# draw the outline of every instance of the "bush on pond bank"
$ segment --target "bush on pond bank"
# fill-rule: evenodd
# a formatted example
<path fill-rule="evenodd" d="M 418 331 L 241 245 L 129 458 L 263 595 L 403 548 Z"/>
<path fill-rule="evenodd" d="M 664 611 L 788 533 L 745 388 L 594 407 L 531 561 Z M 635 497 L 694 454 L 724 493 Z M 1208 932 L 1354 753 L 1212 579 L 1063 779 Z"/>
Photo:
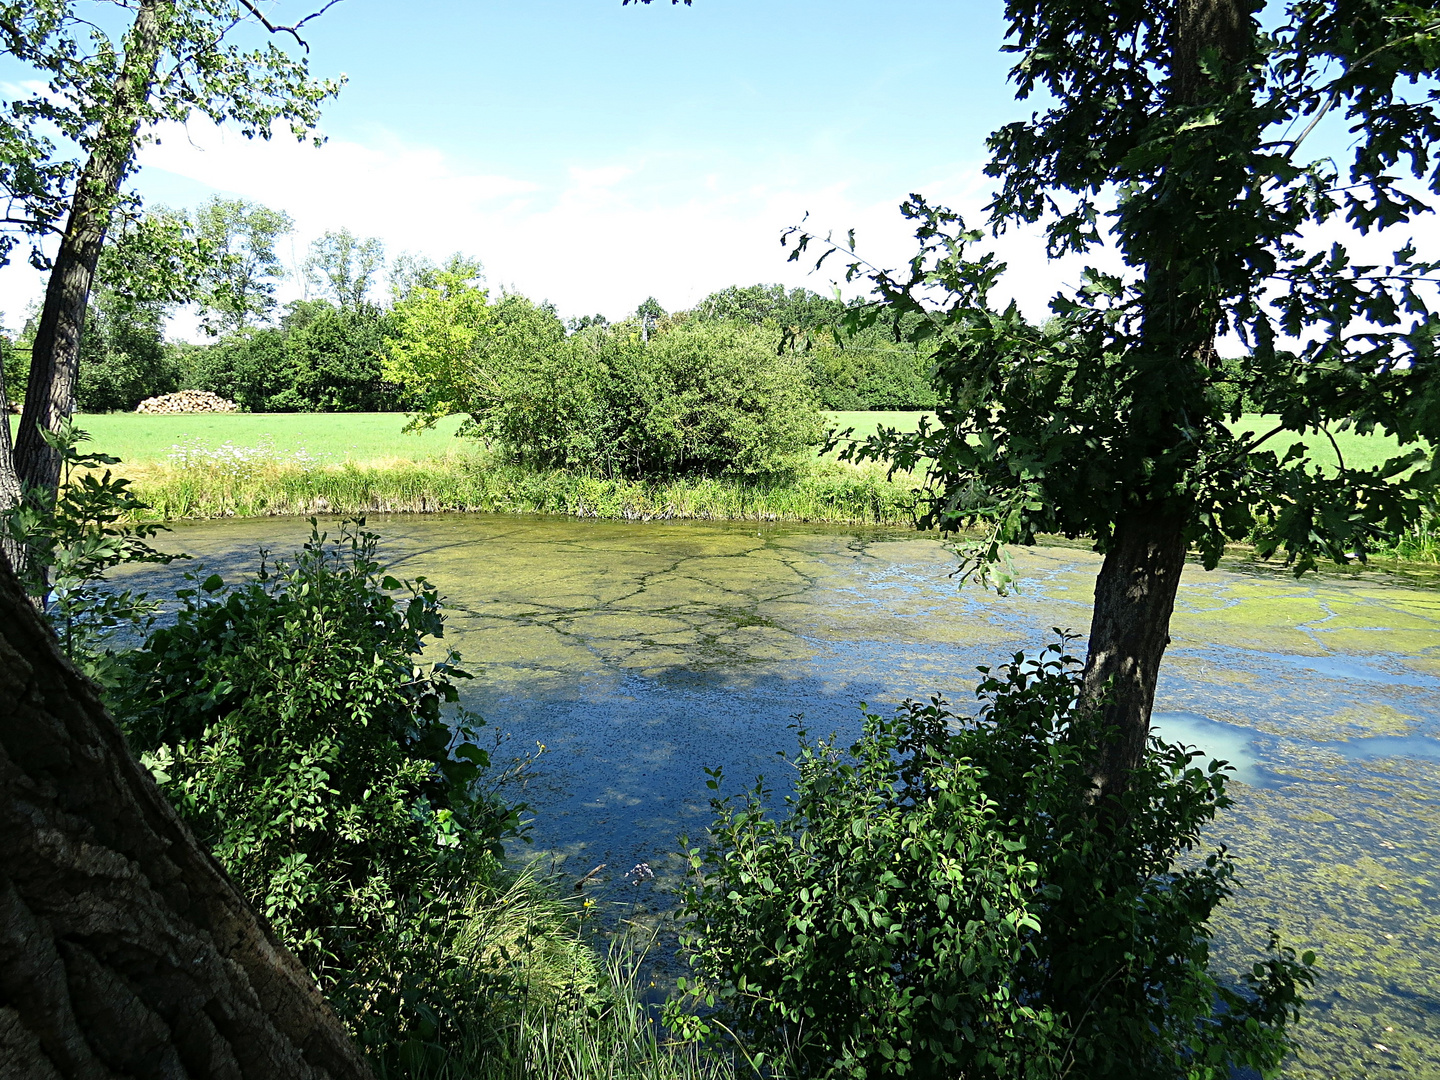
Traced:
<path fill-rule="evenodd" d="M 1029 662 L 1021 655 L 980 682 L 978 716 L 957 716 L 943 701 L 905 704 L 893 721 L 867 714 L 862 737 L 848 749 L 802 737 L 795 791 L 779 812 L 762 781 L 744 795 L 714 799 L 710 842 L 690 852 L 691 877 L 684 894 L 687 944 L 699 979 L 692 990 L 720 1008 L 715 1017 L 671 1016 L 698 1034 L 738 1041 L 748 1055 L 789 1076 L 1051 1077 L 1129 1080 L 1228 1078 L 1236 1068 L 1272 1073 L 1291 1050 L 1290 1026 L 1312 981 L 1314 957 L 1279 948 L 1273 932 L 1267 954 L 1237 986 L 1224 985 L 1210 972 L 1210 915 L 1234 890 L 1234 861 L 1225 847 L 1198 854 L 1201 829 L 1229 804 L 1224 764 L 1196 765 L 1197 751 L 1155 739 L 1118 807 L 1102 813 L 1091 801 L 1090 763 L 1106 736 L 1097 714 L 1077 711 L 1081 664 L 1064 654 L 1064 643 Z"/>
<path fill-rule="evenodd" d="M 779 346 L 780 332 L 746 325 L 689 320 L 592 325 L 570 335 L 552 309 L 512 294 L 491 302 L 487 292 L 457 275 L 441 273 L 431 286 L 418 287 L 396 306 L 385 375 L 420 399 L 424 423 L 454 413 L 468 414 L 467 432 L 485 441 L 504 460 L 538 469 L 569 469 L 606 477 L 666 479 L 681 476 L 773 476 L 792 471 L 822 439 L 822 424 L 804 356 Z"/>
<path fill-rule="evenodd" d="M 347 528 L 337 543 L 316 531 L 292 561 L 262 562 L 254 580 L 230 587 L 215 575 L 179 590 L 176 618 L 120 658 L 121 673 L 110 701 L 133 747 L 187 823 L 361 1033 L 387 1043 L 421 1034 L 451 1007 L 440 974 L 395 961 L 405 950 L 445 947 L 460 925 L 448 908 L 478 882 L 494 877 L 502 839 L 515 833 L 520 811 L 481 791 L 489 756 L 475 743 L 479 718 L 447 707 L 459 700 L 456 679 L 467 677 L 453 651 L 434 664 L 420 659 L 444 634 L 439 595 L 426 581 L 397 582 L 374 558 L 377 535 Z M 375 1015 L 375 1001 L 388 1001 L 387 1015 Z"/>
<path fill-rule="evenodd" d="M 665 479 L 681 476 L 756 476 L 793 474 L 822 436 L 821 417 L 806 382 L 805 360 L 796 354 L 777 352 L 769 335 L 739 325 L 687 323 L 656 332 L 649 342 L 623 328 L 594 328 L 555 343 L 551 349 L 496 364 L 469 410 L 475 435 L 498 446 L 513 462 L 538 469 L 569 469 L 606 477 Z"/>

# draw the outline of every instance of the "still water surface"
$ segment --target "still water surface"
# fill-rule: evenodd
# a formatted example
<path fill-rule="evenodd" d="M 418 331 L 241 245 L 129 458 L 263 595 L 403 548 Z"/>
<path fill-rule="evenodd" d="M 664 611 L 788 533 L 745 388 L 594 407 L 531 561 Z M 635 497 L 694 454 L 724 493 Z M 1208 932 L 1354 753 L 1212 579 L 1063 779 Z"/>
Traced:
<path fill-rule="evenodd" d="M 731 791 L 763 774 L 782 786 L 787 768 L 776 752 L 794 748 L 797 722 L 818 733 L 858 731 L 859 703 L 886 710 L 905 698 L 941 694 L 957 704 L 972 700 L 977 667 L 1042 647 L 1060 630 L 1086 632 L 1098 555 L 1053 546 L 1015 552 L 1021 594 L 1003 597 L 955 585 L 953 556 L 935 540 L 900 531 L 783 525 L 599 522 L 486 514 L 370 519 L 398 573 L 431 578 L 448 599 L 450 638 L 479 677 L 466 688 L 466 704 L 509 735 L 514 751 L 546 745 L 527 797 L 535 808 L 534 841 L 579 876 L 602 862 L 613 891 L 635 863 L 671 866 L 678 833 L 700 834 L 707 819 L 703 767 L 723 767 Z M 1319 950 L 1325 977 L 1304 1032 L 1305 1051 L 1287 1076 L 1440 1076 L 1440 593 L 1371 574 L 1294 579 L 1282 572 L 1238 566 L 1207 573 L 1194 565 L 1183 579 L 1155 708 L 1160 732 L 1236 763 L 1238 801 L 1211 838 L 1239 852 L 1245 887 L 1218 921 L 1222 963 L 1243 965 L 1274 925 L 1293 946 Z M 228 576 L 252 570 L 257 547 L 291 551 L 309 531 L 302 521 L 264 520 L 182 525 L 164 539 Z M 152 573 L 157 585 L 178 575 L 173 567 Z"/>

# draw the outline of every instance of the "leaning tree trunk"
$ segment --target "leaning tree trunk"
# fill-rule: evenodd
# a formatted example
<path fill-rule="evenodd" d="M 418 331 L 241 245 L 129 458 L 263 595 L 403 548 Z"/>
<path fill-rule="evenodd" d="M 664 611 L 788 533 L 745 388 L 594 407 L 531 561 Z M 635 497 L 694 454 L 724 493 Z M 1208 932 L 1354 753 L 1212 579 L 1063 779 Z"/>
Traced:
<path fill-rule="evenodd" d="M 302 966 L 281 946 L 169 805 L 146 770 L 137 763 L 91 685 L 62 657 L 52 633 L 29 605 L 8 564 L 0 558 L 0 1076 L 40 1080 L 129 1078 L 327 1078 L 365 1080 L 371 1075 L 358 1050 Z"/>
<path fill-rule="evenodd" d="M 1173 495 L 1159 496 L 1136 489 L 1131 504 L 1118 517 L 1097 582 L 1081 700 L 1100 709 L 1115 735 L 1091 765 L 1092 797 L 1105 802 L 1124 793 L 1130 772 L 1142 762 L 1146 749 L 1160 663 L 1169 640 L 1169 623 L 1188 545 L 1184 530 L 1192 507 Z M 1165 359 L 1151 367 L 1150 377 L 1165 381 L 1154 397 L 1171 402 L 1169 413 L 1158 426 L 1157 456 L 1182 439 L 1186 422 L 1185 395 L 1192 388 L 1177 367 L 1214 364 L 1218 313 L 1202 286 L 1214 254 L 1206 245 L 1214 242 L 1201 233 L 1198 251 L 1187 248 L 1185 239 L 1166 234 L 1147 238 L 1143 357 Z M 1177 109 L 1198 106 L 1243 89 L 1244 63 L 1254 50 L 1254 26 L 1245 0 L 1177 0 L 1173 22 L 1170 100 Z M 1174 187 L 1164 196 L 1176 205 L 1206 206 L 1216 192 L 1186 185 L 1206 185 L 1207 177 L 1182 175 L 1157 181 Z M 1207 69 L 1208 56 L 1218 60 L 1218 67 Z"/>
<path fill-rule="evenodd" d="M 1098 759 L 1090 765 L 1094 798 L 1109 799 L 1124 791 L 1130 771 L 1142 761 L 1146 749 L 1159 667 L 1169 641 L 1168 628 L 1187 549 L 1183 518 L 1154 505 L 1132 510 L 1119 520 L 1097 579 L 1082 697 L 1087 701 L 1101 704 L 1104 721 L 1115 729 L 1113 740 L 1104 744 Z"/>
<path fill-rule="evenodd" d="M 19 433 L 14 452 L 15 470 L 23 489 L 54 495 L 60 475 L 60 455 L 44 440 L 44 432 L 54 433 L 73 411 L 81 336 L 94 275 L 121 184 L 132 162 L 144 105 L 152 90 L 161 51 L 162 24 L 175 0 L 141 0 L 126 46 L 119 80 L 72 197 L 71 210 L 51 272 L 35 338 Z"/>

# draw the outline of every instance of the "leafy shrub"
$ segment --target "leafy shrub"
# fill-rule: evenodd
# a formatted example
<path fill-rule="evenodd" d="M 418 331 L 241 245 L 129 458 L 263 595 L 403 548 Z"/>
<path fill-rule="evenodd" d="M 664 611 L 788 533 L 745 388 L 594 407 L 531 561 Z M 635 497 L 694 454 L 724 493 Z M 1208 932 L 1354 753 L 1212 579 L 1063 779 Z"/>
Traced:
<path fill-rule="evenodd" d="M 820 441 L 821 427 L 803 358 L 778 351 L 779 333 L 736 322 L 668 319 L 648 300 L 644 325 L 633 321 L 612 326 L 589 320 L 570 336 L 552 308 L 510 293 L 491 303 L 487 292 L 457 274 L 437 273 L 426 285 L 417 285 L 396 303 L 385 375 L 420 401 L 423 423 L 456 412 L 470 415 L 465 432 L 482 438 L 512 462 L 537 469 L 568 469 L 609 477 L 671 477 L 683 475 L 770 474 L 788 470 L 804 450 Z"/>
<path fill-rule="evenodd" d="M 384 380 L 382 370 L 388 320 L 384 314 L 368 306 L 342 310 L 326 305 L 303 325 L 291 330 L 287 337 L 287 356 L 293 375 L 292 385 L 271 403 L 275 411 L 313 411 L 330 412 L 385 411 L 397 408 L 396 388 Z"/>
<path fill-rule="evenodd" d="M 467 713 L 447 718 L 443 707 L 457 700 L 458 658 L 452 651 L 441 662 L 421 663 L 421 655 L 444 631 L 437 591 L 422 579 L 404 583 L 387 576 L 375 558 L 377 536 L 348 526 L 338 543 L 316 530 L 292 562 L 263 562 L 254 580 L 228 587 L 217 575 L 181 590 L 174 624 L 155 631 L 141 648 L 129 654 L 113 704 L 132 744 L 191 827 L 326 989 L 357 1006 L 384 989 L 366 982 L 378 949 L 398 935 L 450 932 L 444 905 L 492 869 L 502 838 L 515 830 L 518 812 L 476 792 L 488 755 L 473 742 L 479 719 Z M 373 1019 L 389 1033 L 434 1023 L 422 989 L 432 974 L 411 967 L 395 990 L 398 1013 Z"/>
<path fill-rule="evenodd" d="M 426 421 L 453 413 L 471 411 L 477 377 L 484 379 L 504 341 L 533 336 L 513 324 L 529 322 L 532 311 L 543 325 L 543 312 L 526 303 L 490 304 L 488 292 L 474 283 L 478 268 L 462 266 L 455 270 L 424 269 L 399 292 L 391 313 L 393 330 L 384 365 L 385 376 L 417 399 Z M 497 326 L 503 309 L 508 326 Z M 544 336 L 544 325 L 534 329 Z"/>
<path fill-rule="evenodd" d="M 515 461 L 537 468 L 569 468 L 605 476 L 760 475 L 784 472 L 820 437 L 820 418 L 807 383 L 805 360 L 793 352 L 777 353 L 773 334 L 739 324 L 690 321 L 660 327 L 646 342 L 630 325 L 591 329 L 490 369 L 472 405 L 473 432 L 497 443 Z"/>
<path fill-rule="evenodd" d="M 187 350 L 182 354 L 183 382 L 186 388 L 207 390 L 238 404 L 245 410 L 255 412 L 281 411 L 275 408 L 276 400 L 293 386 L 294 379 L 286 348 L 286 335 L 281 329 L 267 328 L 232 335 L 210 345 Z"/>
<path fill-rule="evenodd" d="M 692 873 L 684 894 L 696 991 L 721 1008 L 711 1019 L 671 1017 L 697 1035 L 727 1026 L 756 1057 L 804 1076 L 1179 1078 L 1226 1080 L 1235 1066 L 1271 1072 L 1288 1052 L 1287 1023 L 1297 1015 L 1314 960 L 1277 947 L 1234 987 L 1208 970 L 1209 914 L 1233 890 L 1234 866 L 1225 848 L 1193 855 L 1202 827 L 1228 804 L 1223 763 L 1197 768 L 1195 752 L 1156 740 L 1116 815 L 1098 813 L 1087 803 L 1089 761 L 1103 735 L 1096 721 L 1075 711 L 1080 667 L 1061 647 L 1028 664 L 1021 656 L 980 683 L 978 717 L 957 716 L 941 701 L 905 704 L 892 721 L 867 714 L 861 739 L 847 750 L 802 739 L 795 792 L 777 817 L 762 782 L 742 798 L 715 798 L 711 844 L 690 852 Z"/>
<path fill-rule="evenodd" d="M 829 342 L 817 342 L 808 354 L 813 382 L 822 407 L 834 410 L 861 410 L 904 411 L 933 409 L 939 400 L 932 382 L 933 363 L 925 353 L 911 345 L 850 343 L 843 349 Z"/>
<path fill-rule="evenodd" d="M 803 351 L 809 364 L 809 376 L 820 407 L 830 410 L 926 410 L 934 408 L 938 398 L 931 381 L 933 363 L 927 352 L 907 343 L 896 342 L 887 327 L 869 327 L 838 345 L 836 331 L 847 310 L 845 303 L 799 287 L 788 292 L 781 285 L 757 285 L 748 287 L 732 287 L 710 294 L 694 308 L 693 317 L 703 321 L 741 323 L 769 329 L 780 343 Z"/>

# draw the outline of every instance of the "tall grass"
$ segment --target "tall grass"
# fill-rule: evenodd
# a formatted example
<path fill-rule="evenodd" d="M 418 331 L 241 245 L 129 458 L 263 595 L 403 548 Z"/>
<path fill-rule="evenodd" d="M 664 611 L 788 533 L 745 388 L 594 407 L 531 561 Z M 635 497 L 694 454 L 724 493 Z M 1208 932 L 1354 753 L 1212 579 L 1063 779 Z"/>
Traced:
<path fill-rule="evenodd" d="M 1440 515 L 1433 510 L 1428 512 L 1414 525 L 1375 551 L 1375 558 L 1392 559 L 1403 562 L 1434 564 L 1440 562 Z"/>
<path fill-rule="evenodd" d="M 502 1031 L 486 1031 L 439 1062 L 421 1062 L 402 1072 L 381 1073 L 380 1080 L 563 1080 L 733 1080 L 737 1072 L 729 1060 L 698 1047 L 670 1041 L 656 1021 L 653 1009 L 645 1002 L 639 965 L 617 948 L 603 966 L 601 997 L 589 1002 L 577 999 L 548 1006 L 524 1006 Z"/>
<path fill-rule="evenodd" d="M 916 479 L 901 475 L 890 481 L 879 466 L 857 467 L 826 459 L 805 464 L 787 479 L 685 478 L 666 480 L 611 479 L 559 471 L 538 471 L 499 462 L 481 453 L 454 453 L 421 461 L 392 459 L 331 464 L 300 451 L 280 453 L 264 440 L 257 447 L 178 445 L 164 461 L 121 466 L 137 495 L 163 519 L 425 512 L 511 512 L 627 520 L 683 519 L 785 521 L 854 524 L 911 525 L 914 520 Z M 1415 525 L 1373 552 L 1373 558 L 1423 564 L 1440 564 L 1440 514 L 1430 511 Z"/>
<path fill-rule="evenodd" d="M 464 511 L 527 512 L 618 519 L 780 520 L 849 523 L 906 524 L 913 520 L 910 484 L 887 480 L 880 468 L 860 469 L 834 462 L 805 463 L 793 477 L 777 479 L 683 478 L 664 480 L 611 479 L 556 471 L 534 471 L 476 455 L 452 455 L 420 462 L 398 460 L 330 465 L 303 456 L 277 454 L 265 447 L 239 448 L 227 445 L 214 449 L 180 447 L 164 462 L 122 467 L 137 494 L 165 519 L 284 515 Z"/>
<path fill-rule="evenodd" d="M 476 884 L 455 913 L 462 926 L 440 955 L 417 955 L 412 949 L 399 961 L 447 969 L 453 1006 L 444 1010 L 443 1033 L 399 1047 L 377 1048 L 370 1055 L 379 1080 L 733 1080 L 734 1070 L 726 1059 L 689 1045 L 671 1042 L 659 1025 L 647 992 L 653 985 L 645 976 L 645 951 L 635 937 L 622 933 L 601 957 L 584 927 L 585 900 L 543 876 L 533 864 Z"/>

